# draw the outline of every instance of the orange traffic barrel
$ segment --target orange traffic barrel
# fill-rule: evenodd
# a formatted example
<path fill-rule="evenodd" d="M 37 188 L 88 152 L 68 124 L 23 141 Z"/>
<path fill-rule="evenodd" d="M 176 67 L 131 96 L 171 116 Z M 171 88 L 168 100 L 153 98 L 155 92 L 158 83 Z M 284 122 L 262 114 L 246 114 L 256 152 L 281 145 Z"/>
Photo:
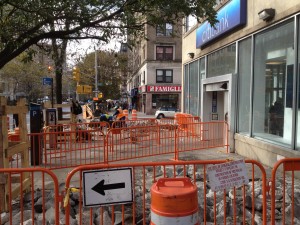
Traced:
<path fill-rule="evenodd" d="M 21 134 L 20 133 L 19 127 L 15 127 L 14 131 L 16 135 L 17 134 Z"/>
<path fill-rule="evenodd" d="M 152 185 L 151 190 L 151 225 L 199 225 L 199 218 L 198 213 L 199 209 L 198 205 L 197 188 L 195 184 L 193 184 L 189 178 L 162 178 Z"/>
<path fill-rule="evenodd" d="M 134 109 L 133 108 L 131 116 L 131 120 L 137 120 L 137 111 Z"/>

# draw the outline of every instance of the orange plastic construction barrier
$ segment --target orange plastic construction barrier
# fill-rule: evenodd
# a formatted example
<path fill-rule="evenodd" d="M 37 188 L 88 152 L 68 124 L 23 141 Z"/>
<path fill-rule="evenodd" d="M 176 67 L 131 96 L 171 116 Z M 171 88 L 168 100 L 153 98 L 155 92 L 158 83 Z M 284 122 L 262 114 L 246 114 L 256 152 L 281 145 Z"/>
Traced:
<path fill-rule="evenodd" d="M 198 208 L 197 186 L 191 182 L 190 178 L 161 178 L 152 186 L 151 191 L 151 225 L 172 225 L 176 224 L 193 225 L 199 225 Z"/>

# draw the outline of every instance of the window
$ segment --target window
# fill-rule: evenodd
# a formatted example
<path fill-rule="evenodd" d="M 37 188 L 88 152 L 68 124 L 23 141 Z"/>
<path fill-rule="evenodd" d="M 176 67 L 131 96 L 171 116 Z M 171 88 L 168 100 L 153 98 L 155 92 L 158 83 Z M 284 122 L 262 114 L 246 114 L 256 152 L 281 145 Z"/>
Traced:
<path fill-rule="evenodd" d="M 188 98 L 189 102 L 189 108 L 188 112 L 193 115 L 198 115 L 198 110 L 197 112 L 199 100 L 198 92 L 199 88 L 198 64 L 198 61 L 192 62 L 194 63 L 189 64 L 189 94 Z"/>
<path fill-rule="evenodd" d="M 209 55 L 208 54 L 207 61 L 208 59 L 207 77 L 213 77 L 222 75 L 226 74 L 235 73 L 236 53 L 236 45 L 234 44 L 229 46 L 215 52 Z"/>
<path fill-rule="evenodd" d="M 248 134 L 250 134 L 250 116 L 251 110 L 250 108 L 251 100 L 250 96 L 251 80 L 251 37 L 240 42 L 238 51 L 239 53 L 239 60 L 238 62 L 239 66 L 239 70 L 238 74 L 239 76 L 238 83 L 239 81 L 238 88 L 238 99 L 239 105 L 238 103 L 239 108 L 238 113 L 238 129 L 239 133 Z"/>
<path fill-rule="evenodd" d="M 143 73 L 142 84 L 145 84 L 145 71 L 143 71 Z"/>
<path fill-rule="evenodd" d="M 187 100 L 189 95 L 189 66 L 188 64 L 184 66 L 184 76 L 183 80 L 184 78 L 183 85 L 183 98 L 185 99 L 184 102 L 184 112 L 188 113 L 189 105 L 189 101 Z"/>
<path fill-rule="evenodd" d="M 173 46 L 156 46 L 156 60 L 173 60 Z"/>
<path fill-rule="evenodd" d="M 292 141 L 293 113 L 292 103 L 293 99 L 293 85 L 294 49 L 294 22 L 289 22 L 285 24 L 259 34 L 255 36 L 254 59 L 260 59 L 258 60 L 254 60 L 254 73 L 253 106 L 253 133 L 255 137 L 261 137 L 269 140 L 287 145 L 291 145 Z"/>
<path fill-rule="evenodd" d="M 156 70 L 156 82 L 159 83 L 172 83 L 173 81 L 173 70 L 165 70 L 160 69 Z"/>
<path fill-rule="evenodd" d="M 178 108 L 179 95 L 177 94 L 153 94 L 152 97 L 152 107 L 153 109 L 157 109 L 161 107 L 171 107 L 175 109 L 179 109 Z"/>
<path fill-rule="evenodd" d="M 159 25 L 157 26 L 156 31 L 156 35 L 159 36 L 171 36 L 173 32 L 173 25 L 170 23 L 165 23 L 167 24 Z"/>

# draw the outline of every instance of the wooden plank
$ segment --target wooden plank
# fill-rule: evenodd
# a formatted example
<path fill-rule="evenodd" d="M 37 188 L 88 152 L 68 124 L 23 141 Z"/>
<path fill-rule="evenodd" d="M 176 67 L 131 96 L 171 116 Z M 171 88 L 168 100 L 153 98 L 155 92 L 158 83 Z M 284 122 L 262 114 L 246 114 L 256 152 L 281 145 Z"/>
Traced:
<path fill-rule="evenodd" d="M 25 115 L 28 111 L 28 106 L 4 106 L 4 113 L 7 114 L 16 114 L 25 113 Z"/>
<path fill-rule="evenodd" d="M 20 154 L 18 153 L 24 154 L 25 150 L 26 151 L 28 152 L 29 144 L 28 142 L 18 142 L 20 143 L 16 144 L 13 146 L 6 149 L 5 150 L 5 157 L 8 158 L 14 156 L 12 155 Z"/>

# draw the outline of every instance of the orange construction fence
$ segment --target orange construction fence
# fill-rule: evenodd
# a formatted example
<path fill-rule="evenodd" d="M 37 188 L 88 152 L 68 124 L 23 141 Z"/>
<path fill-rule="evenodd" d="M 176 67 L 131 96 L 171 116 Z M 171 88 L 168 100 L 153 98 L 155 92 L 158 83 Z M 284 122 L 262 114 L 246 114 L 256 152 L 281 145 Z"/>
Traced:
<path fill-rule="evenodd" d="M 271 197 L 271 208 L 272 206 L 271 215 L 272 221 L 271 225 L 288 224 L 300 224 L 300 216 L 299 211 L 300 207 L 299 198 L 299 189 L 300 167 L 300 158 L 286 158 L 278 161 L 274 166 L 272 172 L 272 177 L 270 181 L 271 185 L 271 189 L 269 194 Z"/>
<path fill-rule="evenodd" d="M 159 198 L 168 193 L 169 197 L 168 201 L 175 201 L 176 206 L 171 206 L 184 211 L 179 216 L 194 218 L 193 213 L 196 209 L 198 224 L 273 224 L 299 224 L 299 217 L 298 208 L 300 158 L 286 158 L 278 161 L 274 166 L 271 179 L 267 179 L 265 170 L 261 163 L 254 160 L 206 160 L 182 161 L 103 164 L 80 166 L 65 174 L 60 172 L 56 175 L 52 171 L 42 168 L 0 169 L 0 224 L 33 224 L 32 220 L 39 224 L 97 224 L 102 225 L 125 224 L 138 224 L 145 225 L 156 221 L 157 217 L 150 216 L 153 210 L 158 213 L 159 219 L 166 219 L 170 222 L 179 214 L 167 214 L 169 210 L 153 198 Z M 178 188 L 187 188 L 187 186 L 197 187 L 197 196 L 193 196 L 193 202 L 188 210 L 179 202 L 181 198 L 171 200 L 172 196 L 184 193 Z M 157 186 L 158 193 L 153 195 L 153 185 Z M 179 184 L 183 181 L 192 183 L 192 185 Z M 172 183 L 156 183 L 162 181 L 168 180 Z M 23 180 L 24 176 L 30 179 Z M 217 186 L 214 179 L 218 180 Z M 163 218 L 166 214 L 168 218 Z M 63 189 L 59 190 L 60 185 Z M 198 203 L 195 204 L 197 197 Z"/>
<path fill-rule="evenodd" d="M 88 123 L 61 125 L 46 127 L 42 133 L 31 133 L 29 137 L 31 141 L 30 151 L 31 159 L 31 165 L 37 167 L 45 167 L 51 169 L 69 168 L 84 164 L 84 165 L 100 163 L 104 163 L 104 157 L 106 145 L 105 138 L 105 134 L 109 128 L 109 124 L 105 122 L 100 122 L 96 123 Z"/>
<path fill-rule="evenodd" d="M 117 121 L 110 124 L 105 122 L 101 122 L 60 125 L 46 127 L 43 133 L 33 133 L 29 135 L 30 141 L 30 157 L 32 162 L 31 166 L 41 166 L 51 169 L 55 169 L 75 167 L 79 165 L 89 165 L 99 163 L 109 163 L 124 160 L 161 155 L 162 154 L 171 154 L 171 158 L 179 161 L 180 155 L 185 152 L 213 148 L 220 148 L 228 151 L 228 130 L 227 125 L 224 121 L 201 123 L 170 124 L 160 123 L 152 119 L 144 120 L 131 120 Z M 13 167 L 18 167 L 18 160 L 11 163 Z M 185 128 L 181 129 L 183 125 Z"/>
<path fill-rule="evenodd" d="M 0 224 L 49 224 L 58 225 L 60 224 L 59 209 L 59 203 L 61 200 L 59 192 L 59 185 L 57 177 L 53 172 L 43 168 L 24 168 L 20 169 L 0 169 L 0 180 L 8 179 L 6 183 L 0 182 Z M 30 177 L 30 179 L 23 180 L 23 177 Z"/>
<path fill-rule="evenodd" d="M 208 180 L 209 167 L 215 166 L 221 168 L 229 161 L 223 160 L 200 161 L 173 162 L 139 163 L 105 164 L 90 166 L 81 166 L 74 169 L 68 174 L 65 184 L 67 190 L 71 189 L 73 186 L 77 186 L 78 203 L 76 208 L 80 216 L 77 216 L 78 224 L 93 224 L 93 221 L 97 221 L 97 224 L 105 225 L 122 224 L 150 224 L 151 220 L 151 201 L 153 197 L 150 192 L 153 185 L 161 179 L 186 179 L 196 185 L 197 189 L 197 196 L 193 196 L 194 202 L 198 201 L 197 205 L 193 204 L 188 205 L 193 208 L 186 216 L 190 217 L 190 213 L 197 212 L 200 224 L 257 224 L 257 216 L 261 219 L 260 224 L 267 225 L 267 220 L 266 193 L 264 188 L 266 183 L 266 173 L 262 165 L 252 160 L 245 160 L 245 164 L 249 177 L 245 184 L 238 186 L 233 186 L 223 190 L 217 191 L 212 191 L 211 186 L 212 181 Z M 65 203 L 65 215 L 66 225 L 71 224 L 70 217 L 74 207 L 67 200 Z M 264 203 L 261 209 L 256 209 L 256 189 L 263 187 L 260 200 Z M 182 207 L 183 202 L 176 202 L 175 198 L 172 203 Z M 171 213 L 168 218 L 181 214 Z M 233 162 L 231 170 L 235 168 Z M 181 194 L 177 190 L 176 194 Z M 169 208 L 176 207 L 170 205 Z M 156 200 L 155 205 L 159 204 Z M 169 186 L 164 188 L 172 188 Z M 169 202 L 172 200 L 170 196 Z M 179 197 L 176 201 L 180 201 Z"/>

